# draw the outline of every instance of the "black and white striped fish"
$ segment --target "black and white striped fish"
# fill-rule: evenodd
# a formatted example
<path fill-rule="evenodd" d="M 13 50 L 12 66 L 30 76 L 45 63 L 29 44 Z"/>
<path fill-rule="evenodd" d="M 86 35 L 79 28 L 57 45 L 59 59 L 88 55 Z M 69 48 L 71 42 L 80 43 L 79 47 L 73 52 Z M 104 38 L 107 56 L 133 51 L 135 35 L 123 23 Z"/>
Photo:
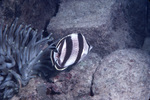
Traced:
<path fill-rule="evenodd" d="M 93 47 L 89 45 L 86 40 L 84 36 L 80 33 L 74 33 L 69 35 L 68 35 L 64 37 L 57 43 L 56 47 L 56 51 L 52 51 L 51 53 L 51 57 L 52 63 L 58 71 L 59 70 L 63 70 L 70 66 L 71 66 L 81 61 L 88 53 L 92 48 Z"/>

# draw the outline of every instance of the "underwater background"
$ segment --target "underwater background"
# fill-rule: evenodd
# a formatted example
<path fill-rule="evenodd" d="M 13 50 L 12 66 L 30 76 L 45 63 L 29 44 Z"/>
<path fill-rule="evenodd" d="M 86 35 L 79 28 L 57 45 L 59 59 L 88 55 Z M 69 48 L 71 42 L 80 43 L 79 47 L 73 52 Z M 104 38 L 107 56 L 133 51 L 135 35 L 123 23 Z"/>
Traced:
<path fill-rule="evenodd" d="M 11 25 L 15 22 L 16 17 L 18 19 L 16 23 L 17 27 L 14 30 L 18 28 L 20 24 L 24 26 L 29 25 L 29 27 L 24 31 L 28 31 L 28 28 L 33 28 L 31 34 L 38 30 L 37 34 L 41 34 L 41 38 L 37 37 L 37 42 L 48 36 L 50 40 L 45 42 L 45 44 L 49 44 L 49 49 L 39 58 L 44 61 L 49 62 L 46 67 L 43 65 L 38 68 L 31 67 L 21 69 L 30 75 L 30 71 L 25 71 L 25 69 L 31 70 L 32 69 L 34 73 L 38 74 L 37 76 L 29 79 L 25 79 L 24 85 L 10 75 L 7 75 L 10 73 L 14 75 L 23 75 L 19 72 L 17 67 L 13 68 L 8 68 L 8 70 L 4 70 L 1 62 L 6 63 L 10 63 L 7 60 L 3 61 L 3 56 L 1 53 L 0 66 L 0 91 L 1 99 L 8 100 L 8 99 L 13 100 L 149 100 L 150 98 L 150 1 L 148 0 L 100 0 L 0 0 L 0 21 L 3 26 L 3 31 L 5 30 L 5 26 L 8 25 L 8 33 L 11 29 Z M 87 56 L 81 62 L 69 69 L 69 68 L 63 71 L 57 71 L 52 67 L 49 55 L 50 51 L 53 47 L 52 43 L 71 33 L 82 33 L 93 48 Z M 38 52 L 47 46 L 41 44 L 41 48 L 37 47 L 33 52 L 38 54 Z M 12 58 L 16 59 L 16 55 L 12 54 Z M 15 39 L 16 35 L 12 34 L 11 36 Z M 28 36 L 29 40 L 32 41 L 32 37 Z M 1 43 L 0 47 L 2 49 L 2 41 Z M 8 46 L 4 42 L 3 45 Z M 44 33 L 41 33 L 42 29 Z M 32 53 L 28 53 L 33 56 Z M 8 58 L 5 55 L 4 58 Z"/>

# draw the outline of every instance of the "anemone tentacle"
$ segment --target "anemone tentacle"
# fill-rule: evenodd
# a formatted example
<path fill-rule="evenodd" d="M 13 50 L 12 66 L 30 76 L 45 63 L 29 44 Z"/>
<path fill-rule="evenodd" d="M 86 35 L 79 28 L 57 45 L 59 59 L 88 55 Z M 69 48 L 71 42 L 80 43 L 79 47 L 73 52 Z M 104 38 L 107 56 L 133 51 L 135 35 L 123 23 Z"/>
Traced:
<path fill-rule="evenodd" d="M 35 76 L 35 74 L 38 74 L 38 72 L 36 72 L 41 66 L 41 68 L 44 67 L 50 69 L 47 64 L 50 60 L 43 59 L 44 55 L 45 57 L 45 52 L 50 52 L 49 50 L 52 48 L 54 48 L 53 44 L 48 44 L 48 43 L 53 41 L 52 34 L 50 34 L 46 37 L 43 37 L 43 30 L 40 32 L 31 28 L 31 25 L 24 25 L 26 26 L 22 25 L 24 24 L 18 25 L 18 18 L 16 18 L 9 28 L 7 24 L 6 26 L 3 25 L 4 21 L 0 24 L 0 99 L 10 99 L 14 94 L 18 92 L 20 86 L 18 85 L 22 84 L 24 86 L 27 84 L 30 79 L 31 78 Z"/>

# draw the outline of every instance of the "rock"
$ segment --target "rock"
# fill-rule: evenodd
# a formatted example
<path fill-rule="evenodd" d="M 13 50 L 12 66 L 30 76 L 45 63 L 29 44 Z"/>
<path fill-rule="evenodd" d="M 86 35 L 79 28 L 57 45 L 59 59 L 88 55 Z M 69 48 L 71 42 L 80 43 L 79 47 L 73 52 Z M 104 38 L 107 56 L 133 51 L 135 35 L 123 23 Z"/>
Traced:
<path fill-rule="evenodd" d="M 126 20 L 129 25 L 130 28 L 134 30 L 135 33 L 141 35 L 139 36 L 144 36 L 148 35 L 146 32 L 147 28 L 147 24 L 148 18 L 147 19 L 148 13 L 146 13 L 150 10 L 147 9 L 148 5 L 148 1 L 146 0 L 141 0 L 133 1 L 129 0 L 123 1 L 120 0 L 120 4 L 122 5 L 119 5 L 123 8 L 124 16 L 125 18 L 126 16 Z"/>
<path fill-rule="evenodd" d="M 142 49 L 146 51 L 150 54 L 150 37 L 146 37 L 143 45 Z"/>
<path fill-rule="evenodd" d="M 40 78 L 35 78 L 31 79 L 26 87 L 21 87 L 18 94 L 11 99 L 12 100 L 41 100 L 39 99 L 42 97 L 38 96 L 38 91 L 37 93 L 38 90 L 36 89 L 40 89 L 38 88 L 42 86 L 46 83 Z M 42 92 L 42 89 L 41 90 Z"/>
<path fill-rule="evenodd" d="M 144 30 L 146 20 L 145 19 L 146 15 L 145 9 L 143 9 L 144 4 L 146 3 L 141 1 L 143 0 L 139 0 L 135 3 L 133 2 L 135 1 L 130 1 L 106 0 L 91 0 L 62 0 L 59 10 L 56 16 L 52 18 L 49 24 L 47 29 L 48 31 L 53 33 L 54 37 L 57 39 L 71 33 L 78 32 L 83 33 L 89 42 L 94 47 L 93 51 L 96 52 L 102 56 L 108 55 L 110 53 L 118 49 L 133 47 L 139 48 L 141 47 L 144 40 L 145 34 L 145 28 Z M 128 5 L 128 2 L 130 2 L 130 5 Z M 136 4 L 135 5 L 133 8 L 133 4 Z M 138 28 L 134 27 L 137 26 Z"/>
<path fill-rule="evenodd" d="M 148 22 L 147 29 L 147 36 L 149 36 L 150 38 L 150 2 L 148 0 L 147 3 L 147 11 L 148 9 L 147 14 L 148 12 L 147 21 Z"/>
<path fill-rule="evenodd" d="M 51 97 L 50 98 L 54 100 L 86 100 L 90 100 L 92 98 L 93 94 L 91 89 L 93 82 L 93 76 L 96 70 L 100 63 L 101 59 L 98 55 L 94 53 L 90 53 L 84 60 L 75 66 L 73 66 L 72 70 L 71 70 L 67 72 L 63 72 L 58 75 L 59 76 L 54 77 L 54 83 L 52 87 L 51 88 L 55 90 L 55 91 L 61 93 L 59 94 L 54 95 L 50 95 Z"/>
<path fill-rule="evenodd" d="M 93 90 L 95 95 L 94 97 L 95 99 L 93 100 L 149 100 L 150 96 L 150 56 L 146 53 L 140 50 L 134 49 L 127 49 L 123 50 L 119 50 L 112 53 L 103 59 L 101 64 L 95 74 L 94 79 Z"/>
<path fill-rule="evenodd" d="M 96 70 L 100 63 L 101 59 L 96 53 L 89 53 L 81 62 L 71 68 L 67 69 L 67 70 L 60 73 L 56 76 L 52 78 L 53 82 L 52 83 L 44 81 L 40 78 L 35 78 L 30 80 L 29 84 L 25 87 L 22 88 L 17 96 L 16 96 L 11 100 L 20 100 L 17 98 L 21 98 L 21 100 L 27 100 L 25 99 L 32 100 L 67 100 L 81 100 L 79 99 L 86 100 L 91 100 L 93 95 L 93 91 L 91 90 L 93 82 L 93 77 Z"/>
<path fill-rule="evenodd" d="M 1 21 L 3 18 L 7 24 L 11 24 L 12 21 L 17 17 L 19 17 L 20 21 L 26 24 L 31 24 L 31 25 L 33 28 L 41 30 L 45 28 L 47 25 L 49 21 L 52 17 L 53 16 L 56 14 L 58 7 L 58 0 L 41 0 L 43 1 L 39 0 L 8 0 L 10 1 L 5 0 L 1 0 L 0 3 L 0 17 Z"/>

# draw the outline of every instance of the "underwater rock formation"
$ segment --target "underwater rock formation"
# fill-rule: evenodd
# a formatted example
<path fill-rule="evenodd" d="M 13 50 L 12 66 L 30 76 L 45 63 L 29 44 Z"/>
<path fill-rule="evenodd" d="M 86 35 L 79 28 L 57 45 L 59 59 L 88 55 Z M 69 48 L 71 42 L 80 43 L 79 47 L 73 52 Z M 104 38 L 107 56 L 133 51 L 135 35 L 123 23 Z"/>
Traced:
<path fill-rule="evenodd" d="M 65 71 L 60 73 L 54 77 L 52 78 L 50 78 L 54 81 L 51 83 L 41 80 L 43 79 L 37 78 L 33 78 L 26 87 L 24 87 L 21 89 L 19 94 L 11 99 L 14 100 L 19 100 L 19 98 L 22 98 L 34 100 L 73 100 L 81 100 L 79 99 L 86 100 L 92 100 L 92 99 L 94 96 L 93 92 L 94 92 L 92 88 L 93 88 L 94 75 L 101 62 L 101 57 L 100 57 L 95 53 L 89 53 L 86 58 L 82 60 L 83 61 L 74 66 L 71 70 L 69 69 L 68 69 Z M 28 91 L 29 89 L 29 92 L 25 92 Z"/>
<path fill-rule="evenodd" d="M 122 49 L 132 47 L 140 48 L 142 46 L 146 33 L 145 29 L 147 20 L 146 17 L 146 8 L 145 10 L 146 4 L 145 0 L 132 1 L 130 0 L 123 1 L 115 0 L 84 0 L 61 0 L 62 2 L 60 6 L 59 10 L 56 16 L 52 18 L 48 26 L 47 30 L 50 32 L 54 33 L 54 37 L 58 39 L 60 35 L 61 36 L 74 32 L 80 32 L 84 34 L 87 38 L 87 39 L 95 49 L 92 51 L 96 52 L 102 56 L 108 55 L 110 53 L 118 49 Z"/>
<path fill-rule="evenodd" d="M 150 37 L 146 37 L 144 42 L 143 45 L 142 50 L 144 50 L 150 54 Z"/>
<path fill-rule="evenodd" d="M 94 75 L 96 71 L 99 66 L 101 61 L 101 57 L 100 57 L 95 53 L 89 53 L 85 59 L 81 62 L 73 67 L 72 70 L 66 70 L 65 72 L 61 72 L 60 74 L 53 78 L 54 82 L 53 85 L 51 82 L 50 87 L 50 88 L 54 90 L 54 91 L 60 93 L 58 94 L 49 94 L 49 99 L 58 100 L 91 100 L 94 96 L 93 91 L 92 87 L 93 88 Z"/>
<path fill-rule="evenodd" d="M 103 59 L 101 64 L 95 74 L 95 78 L 93 88 L 95 96 L 103 98 L 105 100 L 129 100 L 149 100 L 150 96 L 150 56 L 146 53 L 141 50 L 135 49 L 126 49 L 122 50 L 118 50 L 112 53 Z"/>

